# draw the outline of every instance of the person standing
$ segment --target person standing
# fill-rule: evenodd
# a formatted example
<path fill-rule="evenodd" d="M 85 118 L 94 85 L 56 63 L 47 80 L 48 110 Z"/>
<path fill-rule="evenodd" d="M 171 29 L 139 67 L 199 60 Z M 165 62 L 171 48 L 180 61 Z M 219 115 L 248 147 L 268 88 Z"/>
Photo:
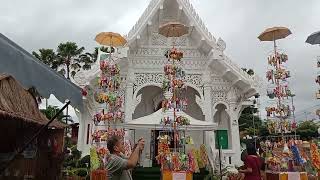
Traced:
<path fill-rule="evenodd" d="M 106 165 L 106 169 L 108 170 L 108 179 L 111 180 L 132 180 L 132 175 L 131 177 L 130 169 L 134 168 L 137 164 L 140 157 L 141 150 L 142 152 L 144 148 L 145 140 L 142 138 L 140 138 L 137 144 L 129 158 L 124 157 L 125 150 L 123 138 L 119 136 L 113 136 L 109 138 L 107 143 L 107 147 L 110 152 L 110 156 Z"/>
<path fill-rule="evenodd" d="M 247 155 L 245 158 L 245 165 L 246 169 L 240 170 L 239 171 L 240 173 L 244 173 L 245 175 L 245 180 L 259 180 L 263 179 L 263 175 L 260 171 L 263 163 L 262 164 L 261 158 L 257 155 L 257 151 L 254 145 L 252 144 L 248 144 L 247 147 Z"/>

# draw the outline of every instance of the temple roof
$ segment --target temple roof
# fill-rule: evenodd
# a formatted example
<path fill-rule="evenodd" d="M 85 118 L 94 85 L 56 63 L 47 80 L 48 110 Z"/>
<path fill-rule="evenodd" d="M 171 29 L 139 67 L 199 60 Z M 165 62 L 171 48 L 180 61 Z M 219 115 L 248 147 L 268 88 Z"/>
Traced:
<path fill-rule="evenodd" d="M 189 33 L 176 39 L 175 41 L 179 41 L 179 39 L 188 39 L 188 43 L 185 43 L 185 49 L 195 48 L 201 53 L 202 60 L 207 61 L 203 67 L 203 71 L 211 71 L 212 73 L 221 77 L 225 80 L 231 83 L 231 85 L 239 88 L 244 97 L 250 97 L 258 92 L 261 86 L 261 81 L 259 77 L 255 75 L 251 76 L 244 71 L 228 57 L 223 53 L 226 48 L 226 44 L 220 37 L 217 41 L 215 38 L 210 32 L 193 7 L 189 0 L 151 0 L 148 6 L 139 19 L 127 35 L 128 45 L 131 50 L 142 48 L 143 49 L 152 47 L 154 48 L 166 47 L 173 42 L 169 40 L 170 38 L 161 37 L 158 33 L 159 26 L 168 22 L 179 22 L 184 24 L 189 27 Z M 157 44 L 152 44 L 155 40 Z"/>

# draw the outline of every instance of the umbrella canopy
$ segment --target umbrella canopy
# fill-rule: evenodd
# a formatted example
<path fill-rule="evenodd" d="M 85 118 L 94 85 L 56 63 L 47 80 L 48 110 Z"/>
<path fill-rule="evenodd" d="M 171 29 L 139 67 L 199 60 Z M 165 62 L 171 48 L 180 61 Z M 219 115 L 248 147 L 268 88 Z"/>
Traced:
<path fill-rule="evenodd" d="M 312 45 L 316 44 L 320 44 L 320 31 L 316 31 L 318 32 L 315 32 L 308 36 L 307 41 L 306 39 L 306 43 L 308 43 Z"/>
<path fill-rule="evenodd" d="M 170 22 L 165 24 L 164 24 L 160 26 L 159 30 L 159 34 L 160 34 L 166 37 L 179 37 L 188 33 L 189 27 L 188 27 L 183 24 L 176 22 Z"/>
<path fill-rule="evenodd" d="M 127 41 L 123 38 L 120 34 L 112 32 L 102 32 L 98 34 L 97 34 L 95 38 L 95 41 L 102 45 L 110 46 L 115 47 L 117 47 L 125 45 Z"/>
<path fill-rule="evenodd" d="M 266 29 L 263 33 L 261 33 L 258 37 L 260 41 L 273 41 L 278 39 L 282 39 L 286 37 L 291 34 L 292 34 L 290 30 L 288 28 L 284 27 L 274 27 Z"/>

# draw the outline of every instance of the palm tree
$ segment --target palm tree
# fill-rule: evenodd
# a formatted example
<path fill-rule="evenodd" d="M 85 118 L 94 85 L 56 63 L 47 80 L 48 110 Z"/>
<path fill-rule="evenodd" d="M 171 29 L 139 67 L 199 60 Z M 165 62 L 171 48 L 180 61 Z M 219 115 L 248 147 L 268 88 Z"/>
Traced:
<path fill-rule="evenodd" d="M 57 58 L 58 66 L 62 66 L 65 65 L 66 67 L 66 73 L 64 68 L 59 71 L 61 74 L 66 75 L 66 79 L 70 79 L 70 73 L 71 73 L 72 78 L 76 73 L 78 71 L 79 71 L 82 66 L 81 65 L 81 59 L 80 57 L 85 49 L 86 48 L 82 47 L 78 48 L 77 44 L 73 42 L 68 42 L 64 43 L 60 43 L 57 49 L 57 53 L 58 59 Z M 72 68 L 72 71 L 70 72 L 70 68 Z"/>
<path fill-rule="evenodd" d="M 57 71 L 63 75 L 68 79 L 70 79 L 70 74 L 72 78 L 81 68 L 85 70 L 87 70 L 91 69 L 91 64 L 95 62 L 97 59 L 98 52 L 98 48 L 95 48 L 95 51 L 92 53 L 84 53 L 82 52 L 86 49 L 83 47 L 79 48 L 77 44 L 73 42 L 68 42 L 64 43 L 60 43 L 55 53 L 53 49 L 46 49 L 42 48 L 37 52 L 33 51 L 32 54 L 39 60 L 53 69 Z M 100 49 L 105 52 L 107 52 L 107 48 L 105 47 L 101 47 Z"/>
<path fill-rule="evenodd" d="M 57 60 L 57 56 L 53 49 L 47 49 L 41 48 L 43 49 L 39 49 L 39 53 L 38 53 L 34 51 L 32 52 L 32 56 L 33 55 L 39 60 L 45 64 L 51 67 L 51 68 L 56 70 L 58 68 L 56 60 Z"/>

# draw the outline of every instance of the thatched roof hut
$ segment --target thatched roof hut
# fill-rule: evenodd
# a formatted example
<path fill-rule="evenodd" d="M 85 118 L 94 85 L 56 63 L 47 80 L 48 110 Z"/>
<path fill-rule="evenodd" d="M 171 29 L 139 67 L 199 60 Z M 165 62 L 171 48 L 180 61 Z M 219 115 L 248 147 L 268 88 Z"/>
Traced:
<path fill-rule="evenodd" d="M 10 165 L 6 163 L 11 159 L 12 155 L 30 140 L 40 128 L 49 122 L 45 115 L 41 113 L 38 107 L 38 103 L 32 93 L 22 87 L 23 86 L 10 75 L 0 74 L 0 136 L 3 138 L 0 138 L 0 166 L 6 166 L 6 171 L 2 174 L 0 174 L 0 179 L 22 179 L 25 177 L 31 177 L 35 179 L 56 179 L 59 175 L 62 162 L 64 155 L 63 151 L 64 137 L 64 128 L 66 125 L 55 120 L 50 124 L 48 129 L 44 131 L 21 153 L 17 155 Z"/>
<path fill-rule="evenodd" d="M 40 111 L 36 100 L 31 93 L 22 87 L 19 82 L 15 80 L 11 75 L 0 74 L 0 121 L 20 120 L 21 121 L 38 125 L 45 125 L 49 121 Z M 66 126 L 64 124 L 57 121 L 55 121 L 48 127 L 53 127 L 58 129 L 62 129 Z"/>

